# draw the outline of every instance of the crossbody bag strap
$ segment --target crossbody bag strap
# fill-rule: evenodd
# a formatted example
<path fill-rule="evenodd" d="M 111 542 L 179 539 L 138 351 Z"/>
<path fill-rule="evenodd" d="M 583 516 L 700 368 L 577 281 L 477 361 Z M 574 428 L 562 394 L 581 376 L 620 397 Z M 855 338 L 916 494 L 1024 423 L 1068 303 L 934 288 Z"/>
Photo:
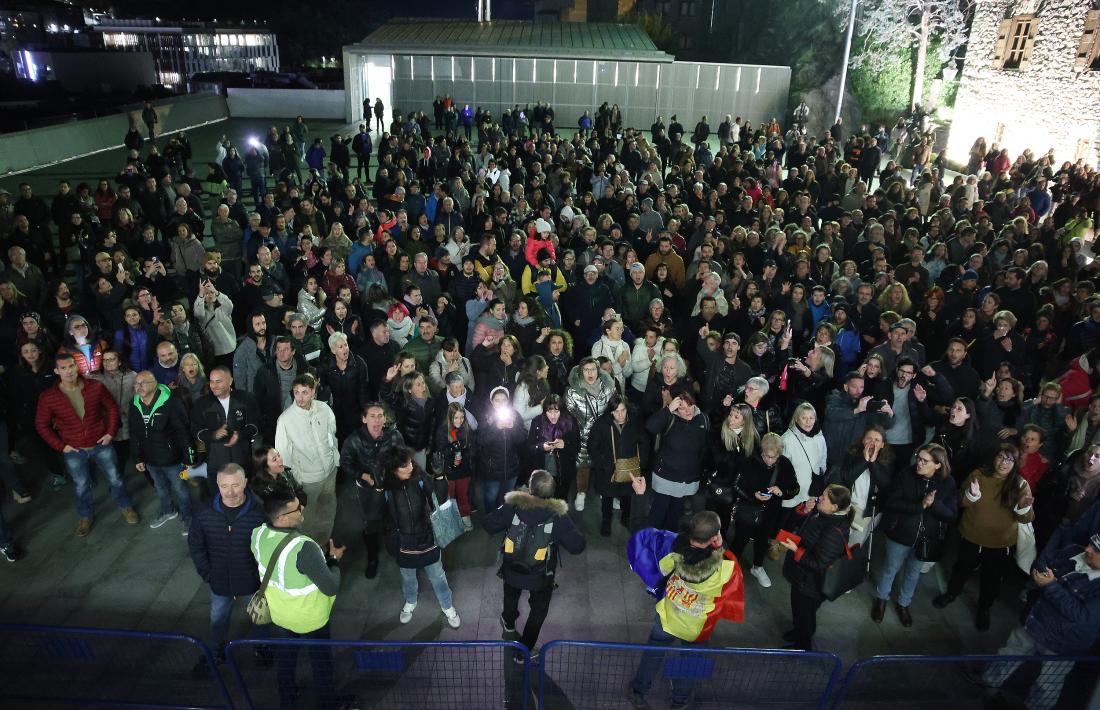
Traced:
<path fill-rule="evenodd" d="M 296 532 L 289 532 L 283 539 L 275 549 L 272 554 L 268 564 L 263 578 L 257 592 L 261 595 L 264 593 L 272 577 L 274 568 L 281 554 L 293 539 L 300 535 Z"/>

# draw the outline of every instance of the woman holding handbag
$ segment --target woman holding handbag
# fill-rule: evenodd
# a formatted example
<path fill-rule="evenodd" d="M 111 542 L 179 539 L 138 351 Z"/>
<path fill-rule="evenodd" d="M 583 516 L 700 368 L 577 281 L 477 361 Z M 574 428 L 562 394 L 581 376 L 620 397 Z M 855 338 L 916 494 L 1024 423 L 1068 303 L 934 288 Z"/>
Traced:
<path fill-rule="evenodd" d="M 730 524 L 735 497 L 733 486 L 742 465 L 760 450 L 760 436 L 756 430 L 751 408 L 746 404 L 733 404 L 720 426 L 713 430 L 710 439 L 710 452 L 715 471 L 706 482 L 706 507 L 718 515 L 725 531 Z"/>
<path fill-rule="evenodd" d="M 799 528 L 797 541 L 785 537 L 779 544 L 788 551 L 783 568 L 784 577 L 790 582 L 793 629 L 783 634 L 783 640 L 791 644 L 785 648 L 813 651 L 813 637 L 816 631 L 816 614 L 825 598 L 822 592 L 822 584 L 826 570 L 846 553 L 852 515 L 850 490 L 835 484 L 827 487 L 819 499 L 810 498 L 806 503 L 810 513 Z"/>
<path fill-rule="evenodd" d="M 436 427 L 430 460 L 432 473 L 446 477 L 448 496 L 456 500 L 465 531 L 473 530 L 469 492 L 476 452 L 476 438 L 467 420 L 464 405 L 459 402 L 452 402 L 446 409 L 444 420 Z"/>
<path fill-rule="evenodd" d="M 895 578 L 902 573 L 895 609 L 901 624 L 907 628 L 913 625 L 910 608 L 924 562 L 934 562 L 941 559 L 948 525 L 957 519 L 958 511 L 955 484 L 950 472 L 949 455 L 943 446 L 929 443 L 917 450 L 915 463 L 900 472 L 881 502 L 884 520 L 882 527 L 885 534 L 885 557 L 874 584 L 871 618 L 876 623 L 882 622 Z"/>
<path fill-rule="evenodd" d="M 962 591 L 969 576 L 980 565 L 980 587 L 975 626 L 980 631 L 988 630 L 990 623 L 990 611 L 1003 580 L 1013 565 L 1020 524 L 1034 520 L 1033 497 L 1029 486 L 1019 473 L 1019 450 L 1012 444 L 1001 444 L 989 463 L 971 473 L 962 486 L 959 504 L 963 511 L 959 527 L 960 540 L 956 560 L 946 592 L 933 599 L 933 606 L 941 609 L 953 602 Z"/>
<path fill-rule="evenodd" d="M 618 499 L 620 506 L 620 521 L 624 527 L 630 527 L 632 501 L 636 495 L 641 496 L 646 489 L 645 475 L 648 470 L 650 447 L 650 441 L 640 415 L 631 408 L 626 398 L 620 394 L 614 394 L 609 401 L 607 411 L 596 420 L 589 437 L 588 448 L 595 487 L 602 497 L 600 534 L 607 538 L 611 533 L 611 522 L 614 500 Z"/>
<path fill-rule="evenodd" d="M 763 566 L 769 542 L 775 535 L 782 512 L 781 502 L 797 495 L 799 488 L 795 472 L 790 460 L 784 454 L 784 439 L 775 433 L 767 433 L 760 441 L 759 452 L 743 461 L 737 473 L 733 487 L 732 527 L 733 533 L 729 548 L 762 587 L 769 588 L 772 583 Z M 741 554 L 751 537 L 754 543 L 752 564 L 746 565 Z"/>
<path fill-rule="evenodd" d="M 566 412 L 562 397 L 550 393 L 540 404 L 541 413 L 532 420 L 527 439 L 523 471 L 542 469 L 551 473 L 556 483 L 556 497 L 564 499 L 576 476 L 576 462 L 580 444 L 580 432 L 576 420 Z"/>
<path fill-rule="evenodd" d="M 417 570 L 424 568 L 447 622 L 453 628 L 459 628 L 461 621 L 453 603 L 451 590 L 441 560 L 441 550 L 436 542 L 431 521 L 432 509 L 447 500 L 447 481 L 443 475 L 431 476 L 416 464 L 413 450 L 403 445 L 383 451 L 380 461 L 384 491 L 387 531 L 385 538 L 387 551 L 394 557 L 400 570 L 402 587 L 405 603 L 399 615 L 399 623 L 406 624 L 410 622 L 418 600 Z"/>
<path fill-rule="evenodd" d="M 794 408 L 787 430 L 783 434 L 784 450 L 796 473 L 799 489 L 796 495 L 782 502 L 783 514 L 779 526 L 786 526 L 791 529 L 798 524 L 798 518 L 808 513 L 809 508 L 801 504 L 808 502 L 815 479 L 824 475 L 827 467 L 827 450 L 826 443 L 818 422 L 817 412 L 813 405 L 805 401 Z M 782 547 L 774 543 L 768 554 L 773 559 L 778 559 L 783 554 Z M 818 487 L 823 479 L 818 479 Z"/>

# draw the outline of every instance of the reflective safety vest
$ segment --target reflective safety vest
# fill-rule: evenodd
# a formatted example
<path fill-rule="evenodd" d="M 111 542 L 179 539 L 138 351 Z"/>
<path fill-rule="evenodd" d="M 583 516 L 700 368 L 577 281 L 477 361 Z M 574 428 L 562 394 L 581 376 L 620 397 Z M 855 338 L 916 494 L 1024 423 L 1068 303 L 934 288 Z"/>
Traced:
<path fill-rule="evenodd" d="M 312 632 L 328 623 L 335 597 L 324 594 L 309 578 L 298 570 L 297 557 L 308 544 L 319 548 L 316 542 L 304 535 L 299 535 L 286 546 L 275 563 L 275 568 L 265 592 L 273 623 L 282 628 L 301 634 Z M 257 562 L 260 579 L 266 574 L 268 564 L 274 551 L 289 532 L 263 525 L 253 529 L 251 543 L 253 555 Z"/>

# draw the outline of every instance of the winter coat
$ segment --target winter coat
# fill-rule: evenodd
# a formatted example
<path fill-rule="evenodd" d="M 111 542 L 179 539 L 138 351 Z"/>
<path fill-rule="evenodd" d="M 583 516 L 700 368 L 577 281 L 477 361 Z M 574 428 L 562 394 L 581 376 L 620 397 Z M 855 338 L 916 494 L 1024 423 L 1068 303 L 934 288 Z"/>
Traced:
<path fill-rule="evenodd" d="M 240 341 L 234 354 L 233 365 L 233 372 L 234 384 L 241 389 L 255 394 L 255 380 L 258 372 L 271 358 L 271 351 L 260 352 L 254 336 L 246 335 Z M 273 338 L 267 337 L 269 348 L 273 343 Z"/>
<path fill-rule="evenodd" d="M 794 467 L 799 486 L 799 494 L 783 502 L 783 508 L 793 508 L 808 499 L 810 486 L 814 476 L 822 475 L 827 469 L 827 446 L 824 437 L 815 424 L 814 430 L 808 435 L 797 426 L 791 427 L 783 434 L 784 454 L 791 462 Z"/>
<path fill-rule="evenodd" d="M 563 500 L 554 498 L 540 499 L 524 489 L 505 493 L 503 505 L 488 514 L 484 523 L 486 531 L 491 535 L 507 530 L 516 517 L 531 529 L 552 522 L 553 526 L 545 571 L 522 573 L 503 565 L 500 572 L 505 584 L 521 589 L 540 591 L 553 585 L 555 573 L 561 558 L 556 549 L 560 546 L 573 554 L 579 554 L 585 550 L 586 540 L 568 515 L 568 504 Z"/>
<path fill-rule="evenodd" d="M 237 344 L 235 332 L 232 320 L 233 302 L 223 293 L 219 293 L 214 305 L 208 306 L 204 298 L 200 296 L 194 302 L 193 311 L 202 339 L 206 347 L 216 356 L 226 355 L 234 352 Z"/>
<path fill-rule="evenodd" d="M 429 464 L 431 471 L 434 475 L 444 475 L 448 481 L 467 479 L 472 475 L 477 459 L 477 434 L 467 426 L 465 432 L 458 431 L 452 438 L 450 423 L 444 417 L 435 428 L 432 443 Z M 456 466 L 455 458 L 461 456 L 461 462 Z"/>
<path fill-rule="evenodd" d="M 773 467 L 766 466 L 759 455 L 754 455 L 744 461 L 733 480 L 733 489 L 736 503 L 765 507 L 766 516 L 762 520 L 777 518 L 782 502 L 794 498 L 800 491 L 794 469 L 789 458 L 785 455 L 779 457 Z M 766 501 L 759 501 L 754 494 L 763 491 L 772 485 L 777 486 L 783 493 L 779 496 L 774 496 Z"/>
<path fill-rule="evenodd" d="M 650 455 L 650 437 L 638 412 L 631 411 L 621 429 L 616 425 L 610 412 L 606 412 L 597 419 L 589 433 L 588 450 L 592 472 L 592 480 L 596 490 L 600 495 L 619 497 L 633 495 L 632 483 L 612 483 L 615 459 L 629 459 L 638 454 L 641 467 L 640 475 L 645 476 L 649 473 Z M 614 429 L 614 447 L 612 443 L 612 429 Z"/>
<path fill-rule="evenodd" d="M 591 353 L 592 357 L 607 357 L 611 362 L 614 375 L 620 390 L 625 392 L 626 381 L 633 373 L 633 368 L 630 345 L 624 340 L 612 341 L 605 334 L 592 346 Z M 619 358 L 625 353 L 625 362 L 620 362 Z"/>
<path fill-rule="evenodd" d="M 478 456 L 476 462 L 477 477 L 481 481 L 494 481 L 503 482 L 517 479 L 520 473 L 520 461 L 524 451 L 527 435 L 518 416 L 513 416 L 512 426 L 508 428 L 499 426 L 492 415 L 488 415 L 480 425 L 477 431 Z"/>
<path fill-rule="evenodd" d="M 120 424 L 119 408 L 107 389 L 98 381 L 79 378 L 83 386 L 82 393 L 85 405 L 85 414 L 83 418 L 78 416 L 68 397 L 60 388 L 60 382 L 52 386 L 40 395 L 35 420 L 35 427 L 38 434 L 50 447 L 60 452 L 67 446 L 85 449 L 97 447 L 97 441 L 107 434 L 114 436 L 118 431 Z"/>
<path fill-rule="evenodd" d="M 225 508 L 220 495 L 216 496 L 210 506 L 197 509 L 191 523 L 187 540 L 191 558 L 200 577 L 209 584 L 212 593 L 222 596 L 246 597 L 258 590 L 260 581 L 256 562 L 251 550 L 251 532 L 267 521 L 262 502 L 256 494 L 248 491 L 243 506 L 235 510 Z"/>
<path fill-rule="evenodd" d="M 645 428 L 656 441 L 655 446 L 656 452 L 653 465 L 653 476 L 677 484 L 698 484 L 703 474 L 703 460 L 708 448 L 710 421 L 696 406 L 691 420 L 686 420 L 678 414 L 673 414 L 666 408 L 661 409 L 647 419 Z M 658 492 L 659 485 L 655 479 L 653 488 Z"/>
<path fill-rule="evenodd" d="M 1083 553 L 1084 547 L 1080 545 L 1070 545 L 1050 556 L 1049 568 L 1055 573 L 1056 581 L 1041 588 L 1039 597 L 1028 613 L 1023 625 L 1031 636 L 1043 646 L 1059 655 L 1088 655 L 1095 650 L 1096 639 L 1100 636 L 1100 578 L 1090 579 L 1088 575 L 1076 571 L 1076 562 L 1073 558 Z"/>
<path fill-rule="evenodd" d="M 416 569 L 430 565 L 440 560 L 441 550 L 436 544 L 429 516 L 433 510 L 432 497 L 433 491 L 440 505 L 448 499 L 446 479 L 419 472 L 406 481 L 395 480 L 388 482 L 383 495 L 386 525 L 385 543 L 388 552 L 393 555 L 399 567 L 405 569 Z"/>
<path fill-rule="evenodd" d="M 427 449 L 432 439 L 432 416 L 433 412 L 430 399 L 426 399 L 422 405 L 410 396 L 402 394 L 398 396 L 397 400 L 393 403 L 397 418 L 397 426 L 407 446 L 416 451 L 422 451 Z"/>
<path fill-rule="evenodd" d="M 134 396 L 128 415 L 130 426 L 132 453 L 136 462 L 157 466 L 175 466 L 192 463 L 188 415 L 180 397 L 174 395 L 166 385 L 158 385 L 153 402 L 147 406 L 138 395 Z"/>
<path fill-rule="evenodd" d="M 958 516 L 958 506 L 955 482 L 951 476 L 926 478 L 917 475 L 914 467 L 910 466 L 898 473 L 888 491 L 882 496 L 883 500 L 880 506 L 884 516 L 882 526 L 887 538 L 901 545 L 914 546 L 922 525 L 927 535 L 936 536 L 940 526 L 954 522 Z M 933 504 L 927 508 L 923 507 L 923 498 L 933 490 L 936 494 Z"/>
<path fill-rule="evenodd" d="M 491 350 L 486 348 L 482 345 L 477 345 L 470 354 L 470 360 L 473 366 L 475 380 L 478 386 L 476 393 L 480 406 L 477 411 L 478 415 L 483 415 L 488 404 L 489 397 L 493 389 L 499 386 L 505 387 L 511 396 L 516 384 L 516 378 L 522 367 L 523 361 L 518 356 L 514 356 L 511 364 L 505 364 L 495 348 Z"/>
<path fill-rule="evenodd" d="M 196 400 L 192 407 L 190 420 L 192 436 L 205 446 L 208 470 L 216 472 L 230 462 L 247 467 L 251 465 L 252 443 L 259 433 L 257 409 L 255 401 L 249 393 L 234 389 L 230 394 L 228 423 L 225 411 L 216 397 L 209 392 Z M 226 445 L 230 438 L 214 439 L 215 431 L 228 424 L 229 433 L 239 433 L 238 441 L 231 447 Z"/>
<path fill-rule="evenodd" d="M 585 386 L 579 367 L 573 367 L 569 375 L 569 388 L 566 392 L 565 399 L 566 408 L 576 421 L 580 431 L 580 447 L 577 460 L 578 469 L 590 466 L 587 445 L 589 434 L 596 419 L 604 412 L 611 397 L 616 391 L 613 377 L 600 370 L 594 393 Z"/>
<path fill-rule="evenodd" d="M 381 487 L 383 483 L 378 465 L 381 454 L 386 449 L 405 445 L 401 435 L 393 426 L 384 428 L 378 440 L 371 436 L 366 426 L 362 426 L 347 437 L 340 452 L 340 467 L 345 477 L 355 482 L 360 503 L 363 510 L 365 531 L 377 532 L 383 516 Z M 361 478 L 364 473 L 371 475 L 374 480 L 373 487 Z"/>
<path fill-rule="evenodd" d="M 824 574 L 828 567 L 845 554 L 851 525 L 846 514 L 825 515 L 815 509 L 804 521 L 798 531 L 801 538 L 796 551 L 787 553 L 783 566 L 783 576 L 802 594 L 813 598 L 822 599 L 821 586 Z"/>
<path fill-rule="evenodd" d="M 566 413 L 562 412 L 556 427 L 550 423 L 545 414 L 541 414 L 533 419 L 526 441 L 523 466 L 525 471 L 539 469 L 550 470 L 558 480 L 574 480 L 576 476 L 576 463 L 580 439 L 580 433 L 576 421 Z M 556 431 L 565 444 L 564 448 L 555 450 L 549 453 L 542 448 L 543 444 L 554 439 L 553 431 Z M 547 457 L 553 457 L 553 467 L 547 465 Z"/>
<path fill-rule="evenodd" d="M 368 373 L 366 363 L 356 354 L 350 352 L 346 368 L 341 370 L 337 365 L 334 357 L 327 359 L 319 369 L 319 382 L 332 393 L 332 407 L 340 432 L 352 432 L 361 421 L 363 405 L 369 401 Z"/>
<path fill-rule="evenodd" d="M 89 379 L 96 380 L 104 385 L 119 408 L 120 425 L 118 431 L 113 439 L 119 441 L 128 441 L 130 437 L 130 426 L 129 413 L 133 399 L 135 371 L 118 369 L 112 375 L 102 370 L 89 376 Z"/>
<path fill-rule="evenodd" d="M 336 422 L 334 413 L 328 405 L 319 401 L 314 401 L 308 410 L 294 404 L 280 415 L 276 426 L 275 447 L 279 450 L 287 464 L 294 472 L 295 479 L 302 484 L 318 483 L 335 474 L 339 461 L 339 453 L 336 436 Z"/>
<path fill-rule="evenodd" d="M 826 442 L 828 463 L 830 467 L 840 462 L 848 448 L 859 439 L 868 428 L 875 425 L 888 426 L 890 418 L 878 412 L 865 411 L 858 413 L 854 411 L 859 402 L 840 389 L 831 391 L 826 399 L 825 408 L 822 418 L 821 430 Z"/>
<path fill-rule="evenodd" d="M 448 371 L 445 352 L 440 350 L 434 358 L 428 368 L 429 384 L 433 392 L 438 393 L 446 388 L 446 376 Z M 466 389 L 472 392 L 475 388 L 475 381 L 472 367 L 469 359 L 464 356 L 459 357 L 456 371 L 462 376 Z"/>

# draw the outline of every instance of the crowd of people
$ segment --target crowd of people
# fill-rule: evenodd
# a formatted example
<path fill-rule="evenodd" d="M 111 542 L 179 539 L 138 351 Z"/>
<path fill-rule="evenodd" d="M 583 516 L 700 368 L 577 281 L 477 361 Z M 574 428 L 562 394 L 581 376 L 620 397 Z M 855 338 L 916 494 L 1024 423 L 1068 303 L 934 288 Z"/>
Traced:
<path fill-rule="evenodd" d="M 327 155 L 302 118 L 248 147 L 244 163 L 224 138 L 204 180 L 197 179 L 178 138 L 169 161 L 137 134 L 120 173 L 93 186 L 62 181 L 48 202 L 23 183 L 16 199 L 1 190 L 0 363 L 5 369 L 0 474 L 17 503 L 34 494 L 9 457 L 42 461 L 54 486 L 75 488 L 79 537 L 94 529 L 93 467 L 102 473 L 127 523 L 140 523 L 128 490 L 148 480 L 161 503 L 153 529 L 177 520 L 212 596 L 212 637 L 220 649 L 234 598 L 251 594 L 278 554 L 298 560 L 264 581 L 276 627 L 300 636 L 325 635 L 345 546 L 332 541 L 338 485 L 355 484 L 362 509 L 366 577 L 377 576 L 383 546 L 400 566 L 406 624 L 417 606 L 417 570 L 423 568 L 449 625 L 460 623 L 431 523 L 431 513 L 452 500 L 465 530 L 502 531 L 517 560 L 505 573 L 505 633 L 515 633 L 520 590 L 531 591 L 531 616 L 520 638 L 533 649 L 549 605 L 558 550 L 583 550 L 575 514 L 598 504 L 600 536 L 622 526 L 682 533 L 651 558 L 682 586 L 664 599 L 651 640 L 706 640 L 698 625 L 669 623 L 670 616 L 724 593 L 731 575 L 722 549 L 761 587 L 770 588 L 769 561 L 779 561 L 791 587 L 793 627 L 783 638 L 793 648 L 812 649 L 824 577 L 835 562 L 879 533 L 885 559 L 872 573 L 871 619 L 881 623 L 891 599 L 901 626 L 910 628 L 921 575 L 949 550 L 950 582 L 934 605 L 953 604 L 980 568 L 974 626 L 988 630 L 993 602 L 1027 570 L 1028 614 L 1011 648 L 1056 655 L 1095 652 L 1100 620 L 1100 300 L 1087 248 L 1100 207 L 1100 174 L 1088 164 L 976 143 L 964 172 L 951 176 L 925 139 L 899 150 L 897 132 L 836 124 L 821 137 L 726 116 L 713 139 L 705 116 L 689 135 L 674 115 L 644 131 L 624 126 L 618 107 L 604 104 L 566 131 L 546 104 L 503 112 L 459 109 L 449 96 L 436 99 L 434 125 L 423 112 L 385 118 L 380 100 L 352 137 L 335 136 Z M 9 561 L 22 554 L 0 521 L 0 545 Z M 652 667 L 632 687 L 643 703 Z M 241 176 L 253 187 L 246 207 Z"/>

